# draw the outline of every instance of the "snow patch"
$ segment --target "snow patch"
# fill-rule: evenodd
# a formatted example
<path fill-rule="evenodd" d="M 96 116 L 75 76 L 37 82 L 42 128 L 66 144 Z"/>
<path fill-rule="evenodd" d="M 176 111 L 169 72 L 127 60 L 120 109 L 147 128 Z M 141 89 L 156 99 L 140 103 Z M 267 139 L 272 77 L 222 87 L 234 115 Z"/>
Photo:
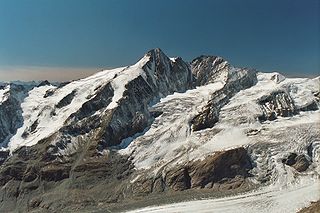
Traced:
<path fill-rule="evenodd" d="M 9 94 L 8 93 L 10 90 L 10 85 L 7 85 L 5 88 L 0 90 L 0 105 L 5 101 L 7 100 Z"/>

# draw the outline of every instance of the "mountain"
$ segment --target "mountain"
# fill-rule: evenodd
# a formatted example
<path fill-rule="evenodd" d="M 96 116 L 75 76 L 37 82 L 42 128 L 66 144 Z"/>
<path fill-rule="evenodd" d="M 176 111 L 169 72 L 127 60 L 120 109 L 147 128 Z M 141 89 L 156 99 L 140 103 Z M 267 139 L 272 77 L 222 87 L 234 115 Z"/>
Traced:
<path fill-rule="evenodd" d="M 320 136 L 319 128 L 320 78 L 288 78 L 278 73 L 262 73 L 252 69 L 234 67 L 221 57 L 213 56 L 201 56 L 188 63 L 179 58 L 169 58 L 159 48 L 148 52 L 134 65 L 99 72 L 87 78 L 60 84 L 52 84 L 46 81 L 35 84 L 25 84 L 5 83 L 0 85 L 0 190 L 0 209 L 5 212 L 16 211 L 44 212 L 61 211 L 91 212 L 98 211 L 120 211 L 144 206 L 211 196 L 234 196 L 238 193 L 247 193 L 248 197 L 240 200 L 228 211 L 248 210 L 248 203 L 252 203 L 252 212 L 267 209 L 256 200 L 263 199 L 270 204 L 268 211 L 281 209 L 285 212 L 295 211 L 320 198 L 319 186 Z M 208 208 L 215 208 L 223 212 L 227 209 L 220 209 L 213 200 Z M 293 204 L 287 205 L 288 200 Z"/>

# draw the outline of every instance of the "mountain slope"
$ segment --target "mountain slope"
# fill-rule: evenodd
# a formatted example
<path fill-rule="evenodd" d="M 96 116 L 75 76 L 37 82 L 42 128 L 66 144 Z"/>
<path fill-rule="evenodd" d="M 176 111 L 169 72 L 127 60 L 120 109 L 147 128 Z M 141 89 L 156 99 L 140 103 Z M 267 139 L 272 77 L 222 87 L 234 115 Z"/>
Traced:
<path fill-rule="evenodd" d="M 273 209 L 280 208 L 275 202 L 279 189 L 283 189 L 284 193 L 300 187 L 305 187 L 307 183 L 319 183 L 320 140 L 319 125 L 319 77 L 314 79 L 300 78 L 287 78 L 277 73 L 261 73 L 251 69 L 234 67 L 222 58 L 214 56 L 200 56 L 188 64 L 180 58 L 170 59 L 159 48 L 150 51 L 134 65 L 100 72 L 87 78 L 60 85 L 52 85 L 46 82 L 24 89 L 22 95 L 17 91 L 14 96 L 21 97 L 15 104 L 8 103 L 8 85 L 3 85 L 0 89 L 0 126 L 2 130 L 2 143 L 0 175 L 1 195 L 0 210 L 5 211 L 70 211 L 121 210 L 132 207 L 147 196 L 157 198 L 159 204 L 164 197 L 175 197 L 179 195 L 188 199 L 204 193 L 210 195 L 216 194 L 225 195 L 259 188 L 264 193 L 269 190 Z M 291 209 L 296 210 L 307 205 L 310 201 L 320 198 L 320 194 L 316 189 L 311 196 L 296 197 L 292 196 L 289 200 L 296 203 Z M 11 129 L 6 127 L 11 125 L 9 118 L 15 116 L 19 119 Z"/>

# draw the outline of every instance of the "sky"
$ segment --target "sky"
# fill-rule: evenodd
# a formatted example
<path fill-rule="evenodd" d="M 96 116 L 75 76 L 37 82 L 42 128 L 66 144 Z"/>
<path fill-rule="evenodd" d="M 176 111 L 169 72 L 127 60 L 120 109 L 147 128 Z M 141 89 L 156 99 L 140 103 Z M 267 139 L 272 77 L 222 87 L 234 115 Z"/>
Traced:
<path fill-rule="evenodd" d="M 223 57 L 235 66 L 255 68 L 262 71 L 279 71 L 288 75 L 303 76 L 311 76 L 320 75 L 320 0 L 315 0 L 0 0 L 0 81 L 15 80 L 36 80 L 40 79 L 59 80 L 65 80 L 76 79 L 90 74 L 99 70 L 133 64 L 143 56 L 148 50 L 159 47 L 169 56 L 181 56 L 185 61 L 190 61 L 200 55 L 218 55 Z"/>

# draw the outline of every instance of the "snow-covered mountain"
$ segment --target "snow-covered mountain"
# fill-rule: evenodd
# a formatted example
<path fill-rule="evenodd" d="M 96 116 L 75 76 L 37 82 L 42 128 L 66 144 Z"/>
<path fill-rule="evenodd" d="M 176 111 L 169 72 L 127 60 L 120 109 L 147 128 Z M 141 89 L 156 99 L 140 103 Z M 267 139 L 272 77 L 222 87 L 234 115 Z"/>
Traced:
<path fill-rule="evenodd" d="M 173 200 L 196 198 L 204 194 L 208 196 L 226 195 L 248 191 L 249 198 L 239 201 L 230 211 L 242 209 L 254 212 L 266 209 L 265 205 L 259 206 L 257 199 L 261 196 L 270 203 L 269 209 L 284 212 L 295 211 L 320 198 L 319 182 L 320 140 L 319 124 L 320 78 L 288 78 L 278 73 L 262 73 L 252 69 L 234 67 L 222 58 L 213 56 L 201 56 L 188 63 L 179 58 L 169 58 L 159 48 L 150 51 L 134 65 L 100 72 L 87 78 L 58 85 L 45 82 L 34 84 L 0 84 L 0 174 L 1 196 L 0 207 L 1 211 L 73 211 L 122 210 L 150 204 L 165 203 L 164 198 L 169 197 Z M 285 204 L 279 193 L 291 192 L 289 199 L 293 204 L 284 209 Z M 299 196 L 290 196 L 294 191 L 312 185 L 306 190 L 299 190 Z M 204 211 L 209 208 L 218 208 L 215 201 L 212 206 L 205 205 Z M 245 209 L 247 203 L 256 206 Z M 250 202 L 250 193 L 254 199 Z M 146 199 L 144 204 L 139 200 Z M 228 212 L 222 208 L 220 212 Z"/>

